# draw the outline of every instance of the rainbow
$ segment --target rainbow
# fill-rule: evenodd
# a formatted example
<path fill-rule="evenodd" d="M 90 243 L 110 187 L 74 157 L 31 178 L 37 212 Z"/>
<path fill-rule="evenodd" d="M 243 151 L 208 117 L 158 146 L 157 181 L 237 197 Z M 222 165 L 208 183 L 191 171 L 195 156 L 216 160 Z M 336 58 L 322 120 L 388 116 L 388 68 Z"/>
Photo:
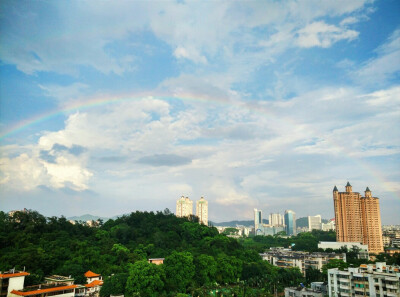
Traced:
<path fill-rule="evenodd" d="M 146 99 L 156 99 L 166 101 L 180 101 L 208 103 L 224 106 L 233 106 L 235 105 L 252 111 L 252 112 L 268 114 L 270 116 L 275 117 L 272 113 L 265 110 L 261 110 L 250 105 L 235 103 L 228 99 L 218 98 L 212 98 L 208 96 L 194 96 L 191 94 L 181 94 L 178 96 L 168 95 L 162 94 L 154 95 L 154 93 L 137 93 L 133 94 L 116 96 L 98 96 L 91 98 L 90 97 L 82 102 L 74 102 L 66 106 L 57 108 L 21 121 L 12 126 L 4 132 L 0 134 L 0 141 L 1 141 L 26 129 L 37 124 L 48 121 L 50 119 L 57 116 L 74 112 L 112 104 L 116 104 L 129 101 L 138 101 Z"/>
<path fill-rule="evenodd" d="M 202 95 L 182 94 L 178 96 L 162 94 L 146 93 L 139 93 L 114 96 L 102 96 L 90 97 L 82 102 L 74 102 L 64 107 L 60 107 L 19 122 L 0 134 L 0 141 L 3 141 L 9 137 L 14 135 L 30 127 L 47 121 L 57 116 L 69 114 L 75 112 L 112 104 L 117 104 L 123 102 L 134 101 L 138 101 L 146 99 L 154 99 L 172 102 L 176 101 L 191 102 L 224 106 L 234 106 L 242 108 L 258 114 L 266 115 L 279 122 L 283 121 L 266 108 L 261 108 L 257 106 L 246 103 L 234 102 L 226 98 L 214 98 Z M 354 162 L 372 177 L 377 180 L 390 192 L 396 192 L 391 185 L 391 183 L 385 180 L 384 175 L 365 161 L 360 158 L 355 156 L 346 146 L 342 146 L 330 140 L 326 140 L 330 146 L 339 149 L 344 156 Z M 301 125 L 291 118 L 284 118 L 285 122 L 294 126 Z M 320 135 L 316 127 L 309 127 L 316 135 Z M 399 197 L 400 199 L 400 193 L 397 193 Z"/>

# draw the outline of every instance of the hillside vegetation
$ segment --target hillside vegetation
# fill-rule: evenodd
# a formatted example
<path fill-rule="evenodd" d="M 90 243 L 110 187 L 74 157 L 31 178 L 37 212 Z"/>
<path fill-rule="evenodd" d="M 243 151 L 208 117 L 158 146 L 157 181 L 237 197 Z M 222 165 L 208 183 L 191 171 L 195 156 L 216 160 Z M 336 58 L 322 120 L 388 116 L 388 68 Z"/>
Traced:
<path fill-rule="evenodd" d="M 105 283 L 101 292 L 102 297 L 112 294 L 124 294 L 128 297 L 133 296 L 174 296 L 178 293 L 194 293 L 200 296 L 208 296 L 212 290 L 222 289 L 240 296 L 246 291 L 246 296 L 269 296 L 274 290 L 283 291 L 283 287 L 297 285 L 304 280 L 298 269 L 279 269 L 262 260 L 255 250 L 247 249 L 236 240 L 217 233 L 217 229 L 198 224 L 194 216 L 191 220 L 176 217 L 167 210 L 163 212 L 136 212 L 104 223 L 97 227 L 90 227 L 85 224 L 72 224 L 64 217 L 45 217 L 33 210 L 27 213 L 18 212 L 12 217 L 0 211 L 0 270 L 4 271 L 14 267 L 19 270 L 24 268 L 32 274 L 26 279 L 26 285 L 38 283 L 47 275 L 54 274 L 71 275 L 76 279 L 76 283 L 84 283 L 83 275 L 85 271 L 90 270 L 100 273 L 105 277 Z M 164 264 L 159 266 L 147 263 L 147 258 L 165 258 Z"/>

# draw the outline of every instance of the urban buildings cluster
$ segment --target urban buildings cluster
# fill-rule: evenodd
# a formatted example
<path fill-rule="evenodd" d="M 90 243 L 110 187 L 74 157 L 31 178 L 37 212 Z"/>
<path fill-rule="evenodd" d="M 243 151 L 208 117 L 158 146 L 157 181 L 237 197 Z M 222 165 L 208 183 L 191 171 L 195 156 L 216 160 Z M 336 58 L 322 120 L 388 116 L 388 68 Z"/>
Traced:
<path fill-rule="evenodd" d="M 254 209 L 254 235 L 274 235 L 280 232 L 284 231 L 288 235 L 297 235 L 296 226 L 296 216 L 294 211 L 290 210 L 285 211 L 284 215 L 277 213 L 271 213 L 269 216 L 269 224 L 264 224 L 263 221 L 262 210 Z"/>
<path fill-rule="evenodd" d="M 365 196 L 363 197 L 357 192 L 352 192 L 352 187 L 348 181 L 344 192 L 339 192 L 336 186 L 334 187 L 333 192 L 336 228 L 336 236 L 338 242 L 359 242 L 368 245 L 369 251 L 376 254 L 383 252 L 382 230 L 379 203 L 379 198 L 373 197 L 369 188 L 367 187 L 365 191 Z"/>
<path fill-rule="evenodd" d="M 282 268 L 287 268 L 298 267 L 301 272 L 305 275 L 306 273 L 306 269 L 310 268 L 317 269 L 322 271 L 322 266 L 326 264 L 332 259 L 337 259 L 342 260 L 346 262 L 346 253 L 325 253 L 321 252 L 315 253 L 311 253 L 300 251 L 293 251 L 290 249 L 279 247 L 277 248 L 272 248 L 259 255 L 263 258 L 262 259 L 267 261 L 273 265 Z"/>
<path fill-rule="evenodd" d="M 24 285 L 25 277 L 31 274 L 25 271 L 17 271 L 14 269 L 4 272 L 0 272 L 0 297 L 22 297 L 26 296 L 39 297 L 48 297 L 57 295 L 59 297 L 95 297 L 99 296 L 100 289 L 103 284 L 102 276 L 89 270 L 83 275 L 86 277 L 87 283 L 82 285 L 80 284 L 74 284 L 74 278 L 64 276 L 56 275 L 45 277 L 45 283 L 38 285 L 25 287 Z"/>
<path fill-rule="evenodd" d="M 181 196 L 182 197 L 178 199 L 176 203 L 176 216 L 179 217 L 188 217 L 193 215 L 193 201 L 191 200 L 187 197 Z M 200 200 L 196 201 L 196 215 L 199 219 L 200 224 L 208 225 L 208 201 L 201 197 Z"/>

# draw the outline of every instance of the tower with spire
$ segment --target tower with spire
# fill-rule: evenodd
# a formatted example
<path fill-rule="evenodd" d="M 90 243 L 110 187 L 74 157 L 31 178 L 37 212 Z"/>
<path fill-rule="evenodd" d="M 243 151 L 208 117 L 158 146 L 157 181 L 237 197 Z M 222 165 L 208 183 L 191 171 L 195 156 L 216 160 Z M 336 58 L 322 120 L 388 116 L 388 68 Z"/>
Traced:
<path fill-rule="evenodd" d="M 337 242 L 361 242 L 368 245 L 370 253 L 379 253 L 383 252 L 383 248 L 380 211 L 379 206 L 379 198 L 373 197 L 369 188 L 367 187 L 365 191 L 365 197 L 363 197 L 357 192 L 353 192 L 351 184 L 348 181 L 345 187 L 345 192 L 339 192 L 336 185 L 333 190 L 333 196 L 335 212 L 336 232 Z"/>

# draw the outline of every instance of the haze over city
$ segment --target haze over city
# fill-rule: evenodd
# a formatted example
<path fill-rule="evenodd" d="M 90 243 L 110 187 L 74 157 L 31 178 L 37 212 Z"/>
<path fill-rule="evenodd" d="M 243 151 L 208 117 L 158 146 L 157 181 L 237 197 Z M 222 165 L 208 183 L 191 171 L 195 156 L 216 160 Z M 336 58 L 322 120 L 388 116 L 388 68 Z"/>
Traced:
<path fill-rule="evenodd" d="M 288 1 L 284 2 L 228 1 L 219 2 L 125 1 L 110 2 L 80 1 L 1 1 L 0 10 L 0 210 L 34 209 L 47 216 L 90 214 L 109 217 L 139 210 L 156 211 L 168 208 L 174 212 L 176 200 L 183 195 L 195 201 L 202 196 L 209 202 L 209 220 L 217 222 L 232 220 L 253 219 L 253 208 L 262 209 L 265 214 L 293 209 L 298 217 L 320 214 L 325 219 L 334 218 L 332 191 L 335 184 L 341 192 L 349 180 L 355 192 L 363 193 L 367 185 L 375 198 L 379 196 L 382 224 L 400 224 L 400 86 L 399 82 L 400 50 L 399 1 L 348 1 Z"/>

